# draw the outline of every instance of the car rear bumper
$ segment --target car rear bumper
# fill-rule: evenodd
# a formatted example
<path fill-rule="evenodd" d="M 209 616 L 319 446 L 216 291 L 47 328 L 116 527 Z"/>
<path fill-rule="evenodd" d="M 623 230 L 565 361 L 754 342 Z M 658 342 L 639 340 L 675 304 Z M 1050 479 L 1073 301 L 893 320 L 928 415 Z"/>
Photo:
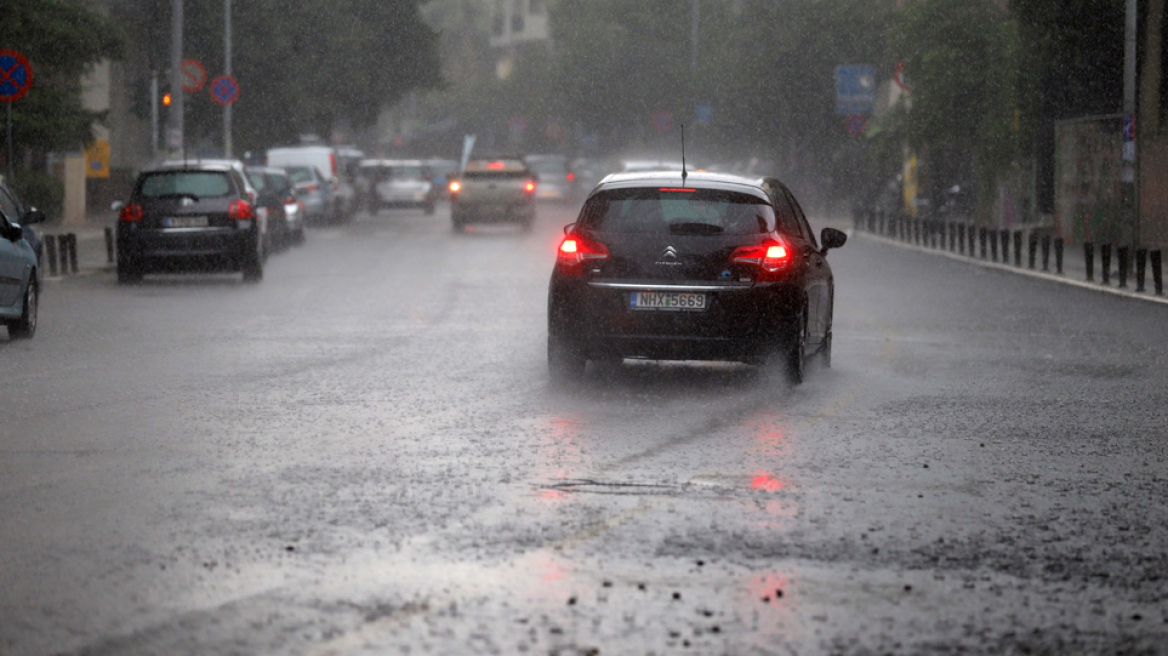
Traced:
<path fill-rule="evenodd" d="M 136 269 L 143 270 L 219 269 L 238 270 L 247 257 L 258 251 L 258 233 L 254 221 L 246 228 L 241 227 L 197 229 L 157 229 L 119 224 L 117 239 L 117 250 L 120 261 L 133 264 Z"/>
<path fill-rule="evenodd" d="M 455 202 L 452 207 L 452 213 L 466 222 L 480 222 L 487 223 L 492 222 L 529 221 L 534 219 L 535 207 L 531 200 L 519 203 L 477 203 Z"/>
<path fill-rule="evenodd" d="M 654 359 L 740 360 L 754 361 L 786 343 L 792 333 L 793 320 L 800 306 L 800 292 L 796 286 L 780 282 L 749 285 L 609 285 L 586 282 L 583 278 L 554 275 L 549 290 L 548 333 L 572 340 L 582 347 L 589 358 L 620 357 L 644 357 Z M 707 308 L 701 311 L 634 310 L 629 307 L 629 294 L 636 289 L 658 291 L 677 289 L 707 294 Z"/>

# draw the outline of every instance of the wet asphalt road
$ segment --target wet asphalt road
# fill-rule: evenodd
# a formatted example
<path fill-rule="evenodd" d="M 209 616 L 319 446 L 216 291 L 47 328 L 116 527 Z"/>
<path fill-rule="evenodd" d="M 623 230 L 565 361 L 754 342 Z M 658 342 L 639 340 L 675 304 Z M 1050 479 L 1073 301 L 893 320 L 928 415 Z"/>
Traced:
<path fill-rule="evenodd" d="M 0 654 L 599 654 L 1168 653 L 1168 309 L 1010 275 L 856 238 L 830 256 L 837 280 L 834 369 L 812 368 L 808 382 L 794 390 L 744 366 L 640 363 L 593 371 L 579 388 L 550 388 L 544 360 L 546 284 L 560 227 L 574 218 L 566 208 L 544 207 L 531 235 L 504 228 L 452 235 L 446 213 L 390 212 L 310 233 L 307 245 L 272 257 L 260 285 L 244 285 L 235 275 L 158 278 L 121 288 L 107 272 L 48 285 L 35 340 L 0 343 L 0 505 Z"/>

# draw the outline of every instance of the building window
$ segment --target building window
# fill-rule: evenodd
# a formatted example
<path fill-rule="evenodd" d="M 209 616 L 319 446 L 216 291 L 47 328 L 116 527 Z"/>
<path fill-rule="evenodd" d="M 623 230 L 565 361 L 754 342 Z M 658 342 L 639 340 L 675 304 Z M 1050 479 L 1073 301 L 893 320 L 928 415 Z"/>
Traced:
<path fill-rule="evenodd" d="M 511 33 L 520 33 L 524 31 L 525 15 L 524 0 L 514 0 L 512 8 L 511 21 Z"/>
<path fill-rule="evenodd" d="M 494 4 L 494 9 L 492 19 L 492 34 L 497 37 L 501 37 L 504 35 L 505 21 L 505 15 L 506 11 L 505 0 L 497 0 Z"/>

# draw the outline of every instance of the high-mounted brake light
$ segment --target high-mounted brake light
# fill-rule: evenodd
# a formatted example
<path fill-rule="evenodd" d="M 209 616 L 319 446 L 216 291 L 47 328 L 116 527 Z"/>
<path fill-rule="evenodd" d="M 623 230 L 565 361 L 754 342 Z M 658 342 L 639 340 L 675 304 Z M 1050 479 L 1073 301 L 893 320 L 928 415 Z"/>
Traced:
<path fill-rule="evenodd" d="M 566 176 L 567 181 L 571 182 L 575 180 L 575 176 L 573 172 L 568 172 Z"/>
<path fill-rule="evenodd" d="M 143 219 L 144 213 L 142 205 L 138 203 L 129 203 L 122 208 L 119 214 L 119 221 L 128 223 L 139 222 Z"/>
<path fill-rule="evenodd" d="M 524 188 L 526 192 L 531 193 L 535 191 L 536 186 L 534 181 L 529 181 L 525 184 Z"/>
<path fill-rule="evenodd" d="M 564 274 L 578 276 L 582 274 L 580 265 L 587 260 L 601 260 L 609 258 L 609 252 L 603 244 L 575 235 L 569 235 L 561 242 L 557 256 L 557 263 Z"/>
<path fill-rule="evenodd" d="M 249 202 L 242 200 L 235 200 L 230 203 L 228 211 L 228 215 L 231 219 L 240 220 L 250 220 L 255 218 L 255 213 L 253 207 Z"/>
<path fill-rule="evenodd" d="M 759 281 L 774 279 L 771 274 L 775 274 L 787 267 L 791 261 L 790 250 L 786 244 L 777 240 L 771 240 L 762 244 L 740 247 L 735 249 L 730 256 L 730 262 L 758 266 L 760 270 Z"/>
<path fill-rule="evenodd" d="M 449 185 L 449 191 L 453 193 L 457 193 L 461 190 L 461 186 L 460 182 L 456 181 L 451 181 Z"/>
<path fill-rule="evenodd" d="M 500 170 L 504 169 L 506 165 L 503 161 L 493 161 L 488 163 L 487 168 L 490 170 Z"/>
<path fill-rule="evenodd" d="M 696 192 L 696 189 L 692 188 L 660 188 L 659 191 L 662 192 L 672 192 L 689 193 Z"/>

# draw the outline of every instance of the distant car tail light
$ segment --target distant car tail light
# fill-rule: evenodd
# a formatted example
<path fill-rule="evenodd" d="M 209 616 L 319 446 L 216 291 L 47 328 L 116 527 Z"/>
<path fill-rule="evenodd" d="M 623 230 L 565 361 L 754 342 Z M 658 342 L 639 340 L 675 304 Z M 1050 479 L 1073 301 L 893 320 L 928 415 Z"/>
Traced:
<path fill-rule="evenodd" d="M 305 192 L 314 192 L 319 191 L 320 187 L 316 184 L 309 184 L 302 187 Z"/>
<path fill-rule="evenodd" d="M 119 221 L 128 223 L 139 222 L 143 219 L 144 213 L 142 205 L 138 203 L 129 203 L 120 209 L 119 217 Z"/>
<path fill-rule="evenodd" d="M 747 264 L 758 266 L 760 271 L 758 280 L 763 281 L 776 279 L 778 273 L 787 268 L 791 261 L 791 249 L 787 244 L 779 240 L 770 240 L 761 244 L 755 245 L 738 247 L 731 254 L 730 261 L 734 263 Z"/>
<path fill-rule="evenodd" d="M 461 190 L 461 186 L 460 182 L 456 181 L 451 181 L 449 184 L 449 191 L 452 193 L 457 193 Z"/>
<path fill-rule="evenodd" d="M 330 152 L 329 155 L 331 174 L 334 178 L 338 176 L 337 159 L 335 152 Z"/>
<path fill-rule="evenodd" d="M 532 193 L 536 190 L 536 185 L 534 181 L 528 180 L 525 185 L 524 188 L 527 193 Z"/>
<path fill-rule="evenodd" d="M 284 199 L 283 203 L 287 205 L 296 204 L 299 202 L 294 196 L 290 195 Z"/>
<path fill-rule="evenodd" d="M 589 260 L 604 260 L 610 257 L 609 251 L 604 244 L 587 239 L 577 235 L 568 235 L 560 244 L 557 256 L 557 263 L 563 273 L 570 275 L 582 275 L 581 264 Z"/>
<path fill-rule="evenodd" d="M 255 213 L 253 207 L 249 202 L 242 200 L 235 200 L 230 203 L 228 212 L 229 218 L 237 220 L 250 220 L 255 218 Z"/>
<path fill-rule="evenodd" d="M 572 182 L 576 179 L 574 173 L 570 172 L 568 172 L 566 176 L 567 181 Z"/>

